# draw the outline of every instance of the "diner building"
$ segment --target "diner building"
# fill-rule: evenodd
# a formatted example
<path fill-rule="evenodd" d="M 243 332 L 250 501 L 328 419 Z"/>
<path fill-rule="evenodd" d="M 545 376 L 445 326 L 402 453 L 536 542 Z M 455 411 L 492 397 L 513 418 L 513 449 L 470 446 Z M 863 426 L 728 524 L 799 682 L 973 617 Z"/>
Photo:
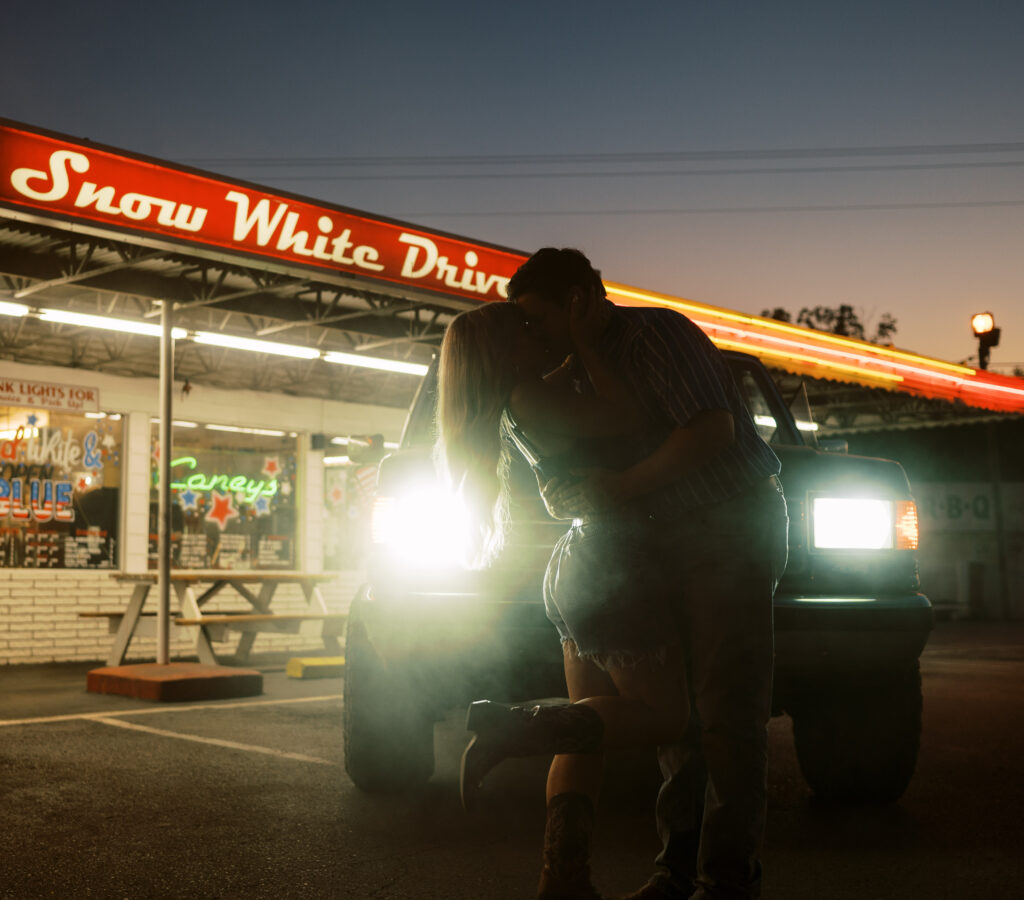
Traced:
<path fill-rule="evenodd" d="M 527 254 L 305 198 L 0 119 L 0 664 L 103 659 L 110 654 L 111 634 L 143 576 L 156 570 L 161 415 L 171 403 L 171 549 L 173 570 L 216 580 L 231 572 L 257 586 L 275 572 L 295 574 L 274 593 L 274 612 L 310 609 L 307 579 L 330 614 L 342 615 L 360 583 L 374 473 L 373 460 L 348 451 L 350 447 L 398 446 L 408 406 L 451 318 L 463 309 L 504 299 L 508 278 Z M 687 314 L 721 346 L 757 354 L 784 379 L 857 389 L 861 426 L 878 416 L 880 391 L 894 421 L 1012 416 L 1024 412 L 1024 381 L 624 285 L 606 285 L 616 303 L 668 305 Z M 324 621 L 312 618 L 289 633 L 260 634 L 255 649 L 296 651 L 322 647 Z M 174 338 L 173 377 L 160 379 L 160 335 L 166 326 Z M 129 659 L 153 658 L 154 642 L 140 626 L 126 652 Z M 195 652 L 194 627 L 175 628 L 171 650 L 179 656 Z M 818 432 L 856 430 L 857 421 L 848 417 Z M 218 594 L 204 610 L 233 605 Z M 825 424 L 828 404 L 815 411 Z"/>

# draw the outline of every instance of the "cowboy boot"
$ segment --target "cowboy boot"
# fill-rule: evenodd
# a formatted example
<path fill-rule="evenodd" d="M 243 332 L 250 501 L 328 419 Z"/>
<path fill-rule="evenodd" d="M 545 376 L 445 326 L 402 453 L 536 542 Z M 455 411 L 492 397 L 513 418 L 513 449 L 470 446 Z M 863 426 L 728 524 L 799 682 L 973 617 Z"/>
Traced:
<path fill-rule="evenodd" d="M 489 701 L 479 701 L 471 704 L 467 716 L 467 730 L 475 732 L 462 757 L 460 772 L 460 790 L 463 806 L 468 810 L 472 808 L 482 779 L 493 767 L 506 758 L 546 754 L 583 753 L 595 751 L 600 747 L 604 729 L 603 720 L 595 710 L 583 704 L 564 704 L 555 706 L 511 707 Z"/>
<path fill-rule="evenodd" d="M 580 793 L 567 792 L 556 795 L 548 804 L 544 841 L 543 864 L 538 890 L 538 900 L 602 900 L 591 883 L 589 867 L 590 849 L 595 819 L 594 805 L 590 797 Z"/>

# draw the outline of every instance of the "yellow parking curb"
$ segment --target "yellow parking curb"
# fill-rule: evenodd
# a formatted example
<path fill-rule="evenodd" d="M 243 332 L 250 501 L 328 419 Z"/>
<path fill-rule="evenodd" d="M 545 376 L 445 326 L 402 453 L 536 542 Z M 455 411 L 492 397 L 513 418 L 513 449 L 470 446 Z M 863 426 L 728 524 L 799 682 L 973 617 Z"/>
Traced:
<path fill-rule="evenodd" d="M 345 659 L 343 656 L 333 657 L 293 658 L 287 662 L 286 673 L 288 677 L 298 679 L 306 679 L 340 677 L 344 674 Z"/>

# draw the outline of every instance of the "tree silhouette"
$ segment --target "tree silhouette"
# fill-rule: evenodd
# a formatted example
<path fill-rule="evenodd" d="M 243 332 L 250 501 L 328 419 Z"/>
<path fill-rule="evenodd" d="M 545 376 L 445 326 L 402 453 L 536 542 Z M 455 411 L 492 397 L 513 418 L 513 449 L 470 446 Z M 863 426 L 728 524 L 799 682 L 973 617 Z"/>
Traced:
<path fill-rule="evenodd" d="M 796 318 L 796 324 L 835 334 L 878 343 L 888 343 L 897 330 L 897 320 L 888 312 L 881 316 L 873 334 L 869 337 L 857 313 L 852 306 L 844 304 L 837 307 L 818 306 L 802 308 Z M 794 322 L 792 314 L 784 308 L 777 307 L 771 310 L 763 310 L 761 316 L 779 321 Z"/>

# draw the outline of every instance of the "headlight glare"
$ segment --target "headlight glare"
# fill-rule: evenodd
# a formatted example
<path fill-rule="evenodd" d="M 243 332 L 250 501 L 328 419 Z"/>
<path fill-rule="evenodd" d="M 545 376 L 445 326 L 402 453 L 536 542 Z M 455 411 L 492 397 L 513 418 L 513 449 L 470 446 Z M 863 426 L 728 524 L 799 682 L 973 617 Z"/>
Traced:
<path fill-rule="evenodd" d="M 421 566 L 450 565 L 461 561 L 469 542 L 470 528 L 468 513 L 459 498 L 435 485 L 427 485 L 404 493 L 397 497 L 379 497 L 375 500 L 372 523 L 372 538 L 375 544 L 384 546 L 396 560 Z"/>
<path fill-rule="evenodd" d="M 818 549 L 836 549 L 869 550 L 893 549 L 894 544 L 894 526 L 893 503 L 887 500 L 843 498 L 818 498 L 813 500 L 813 546 Z"/>

